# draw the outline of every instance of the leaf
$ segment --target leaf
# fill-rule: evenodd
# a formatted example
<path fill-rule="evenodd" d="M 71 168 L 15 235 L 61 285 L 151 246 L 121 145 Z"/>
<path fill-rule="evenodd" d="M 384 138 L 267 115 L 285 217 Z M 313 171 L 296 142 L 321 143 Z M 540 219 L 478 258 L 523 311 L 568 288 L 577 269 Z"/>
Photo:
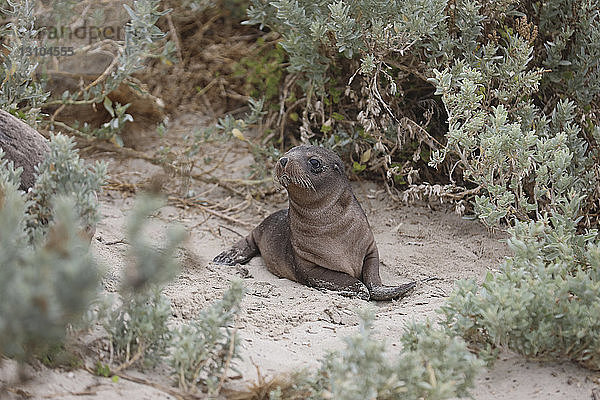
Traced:
<path fill-rule="evenodd" d="M 236 128 L 233 128 L 231 132 L 234 137 L 240 140 L 245 141 L 246 139 L 240 129 Z"/>
<path fill-rule="evenodd" d="M 359 173 L 365 170 L 366 169 L 366 165 L 363 165 L 355 161 L 354 160 L 353 166 L 353 170 L 355 173 Z"/>
<path fill-rule="evenodd" d="M 108 111 L 112 118 L 116 117 L 115 116 L 115 114 L 112 104 L 113 106 L 113 104 L 109 97 L 105 96 L 104 99 L 103 104 L 104 108 Z"/>
<path fill-rule="evenodd" d="M 362 154 L 360 160 L 361 164 L 363 164 L 369 161 L 371 157 L 371 147 L 364 152 Z"/>

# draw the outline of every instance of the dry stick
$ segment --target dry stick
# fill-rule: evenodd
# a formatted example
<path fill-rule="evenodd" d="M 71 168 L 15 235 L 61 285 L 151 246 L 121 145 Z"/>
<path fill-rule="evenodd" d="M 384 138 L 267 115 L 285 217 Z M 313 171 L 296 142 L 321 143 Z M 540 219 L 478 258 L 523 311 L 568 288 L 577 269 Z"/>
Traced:
<path fill-rule="evenodd" d="M 246 236 L 244 235 L 243 235 L 236 231 L 224 225 L 219 225 L 219 228 L 222 228 L 230 231 L 234 233 L 243 238 L 244 237 Z"/>
<path fill-rule="evenodd" d="M 212 17 L 193 35 L 193 41 L 198 42 L 201 40 L 207 30 L 209 30 L 213 23 L 222 16 L 222 13 L 218 13 Z"/>
<path fill-rule="evenodd" d="M 57 393 L 48 395 L 44 395 L 43 398 L 54 398 L 58 397 L 63 398 L 66 396 L 85 396 L 90 395 L 97 396 L 97 392 L 88 390 L 88 391 L 75 392 L 71 392 Z"/>
<path fill-rule="evenodd" d="M 181 49 L 181 46 L 178 34 L 175 26 L 173 22 L 172 17 L 170 13 L 169 12 L 166 16 L 171 36 L 175 45 L 178 57 L 179 63 L 182 63 L 183 61 Z"/>
<path fill-rule="evenodd" d="M 219 383 L 216 392 L 217 396 L 220 393 L 228 371 L 230 363 L 232 359 L 235 347 L 235 337 L 237 333 L 238 329 L 238 326 L 236 325 L 231 337 L 229 350 L 228 353 L 224 369 L 219 381 Z"/>
<path fill-rule="evenodd" d="M 222 77 L 218 77 L 214 78 L 203 88 L 197 92 L 197 95 L 200 96 L 204 95 L 207 91 L 211 89 L 212 87 L 223 79 Z"/>
<path fill-rule="evenodd" d="M 103 72 L 99 77 L 85 87 L 86 88 L 78 90 L 77 97 L 78 97 L 88 90 L 92 87 L 100 83 L 105 80 L 110 72 L 113 68 L 118 62 L 118 57 L 114 57 L 110 64 Z M 54 122 L 59 113 L 65 108 L 65 104 L 63 104 L 52 114 L 50 121 Z"/>
<path fill-rule="evenodd" d="M 280 137 L 281 143 L 283 143 L 284 133 L 286 124 L 289 114 L 299 105 L 303 102 L 306 101 L 306 98 L 301 98 L 295 102 L 286 110 L 284 115 L 279 125 L 280 126 L 279 131 L 280 129 Z"/>
<path fill-rule="evenodd" d="M 442 193 L 441 197 L 445 197 L 450 199 L 453 200 L 458 200 L 470 195 L 479 193 L 483 187 L 480 185 L 475 188 L 467 190 L 461 191 L 463 192 L 452 194 L 453 193 L 443 194 Z"/>
<path fill-rule="evenodd" d="M 131 376 L 122 372 L 115 375 L 121 378 L 132 382 L 146 385 L 157 389 L 172 396 L 173 396 L 179 400 L 197 400 L 203 398 L 186 393 L 182 393 L 175 389 L 144 379 Z M 86 365 L 82 368 L 89 373 L 94 376 L 98 376 L 93 369 Z"/>
<path fill-rule="evenodd" d="M 194 400 L 201 399 L 204 397 L 197 396 L 192 394 L 182 393 L 179 391 L 157 383 L 144 379 L 131 376 L 123 373 L 116 375 L 123 379 L 155 388 L 172 396 L 179 400 Z"/>
<path fill-rule="evenodd" d="M 201 210 L 213 215 L 230 222 L 248 227 L 253 227 L 253 224 L 243 221 L 237 219 L 226 215 L 220 212 L 216 211 L 204 206 L 197 204 L 192 204 L 192 205 L 201 209 Z M 168 197 L 169 202 L 173 203 L 178 204 L 178 203 L 190 206 L 190 203 L 185 201 L 184 199 L 179 198 L 172 196 Z"/>
<path fill-rule="evenodd" d="M 280 101 L 280 105 L 279 116 L 277 123 L 280 129 L 280 140 L 281 146 L 280 150 L 283 150 L 284 134 L 283 130 L 285 125 L 285 119 L 288 113 L 284 112 L 286 99 L 287 99 L 289 90 L 295 82 L 297 78 L 297 75 L 289 75 L 286 78 L 287 82 L 285 82 L 282 94 Z"/>
<path fill-rule="evenodd" d="M 116 369 L 110 371 L 112 372 L 110 373 L 117 374 L 121 371 L 128 368 L 141 358 L 143 355 L 145 350 L 145 346 L 139 346 L 139 347 L 136 353 L 127 361 L 118 366 Z M 128 351 L 129 349 L 129 343 L 128 345 Z"/>
<path fill-rule="evenodd" d="M 72 128 L 65 124 L 54 122 L 59 126 L 64 127 L 79 136 L 80 140 L 87 146 L 92 146 L 99 150 L 116 153 L 125 157 L 142 159 L 156 165 L 161 166 L 169 172 L 174 172 L 182 174 L 181 170 L 173 165 L 169 165 L 154 156 L 150 156 L 145 153 L 126 147 L 119 147 L 109 142 L 92 139 L 82 136 L 80 132 Z M 244 193 L 223 182 L 229 182 L 249 186 L 264 182 L 261 181 L 233 180 L 224 180 L 213 177 L 206 177 L 201 174 L 190 174 L 190 178 L 209 184 L 216 184 L 233 193 L 240 196 L 245 197 Z"/>
<path fill-rule="evenodd" d="M 432 136 L 422 127 L 409 118 L 405 117 L 400 120 L 401 123 L 405 123 L 408 126 L 416 128 L 425 138 L 423 139 L 430 148 L 437 149 L 444 147 L 439 141 Z"/>
<path fill-rule="evenodd" d="M 216 169 L 220 168 L 224 161 L 231 151 L 233 146 L 233 144 L 232 143 L 224 153 L 220 160 L 208 170 L 201 172 L 204 174 L 209 174 L 216 170 Z"/>

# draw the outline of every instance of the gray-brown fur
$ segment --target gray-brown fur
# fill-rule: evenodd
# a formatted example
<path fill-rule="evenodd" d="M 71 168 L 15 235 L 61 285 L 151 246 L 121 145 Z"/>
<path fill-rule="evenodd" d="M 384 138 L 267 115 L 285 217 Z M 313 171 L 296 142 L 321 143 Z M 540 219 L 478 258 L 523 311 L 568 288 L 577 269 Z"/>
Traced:
<path fill-rule="evenodd" d="M 3 158 L 14 162 L 15 167 L 22 167 L 21 182 L 20 189 L 26 191 L 35 184 L 36 175 L 35 166 L 42 162 L 49 152 L 49 146 L 46 139 L 35 130 L 28 125 L 12 115 L 0 109 L 0 148 L 2 148 L 5 154 Z"/>
<path fill-rule="evenodd" d="M 374 300 L 387 300 L 400 297 L 415 286 L 414 282 L 399 286 L 383 286 L 379 274 L 379 254 L 366 215 L 354 195 L 339 157 L 330 150 L 313 146 L 298 146 L 287 152 L 278 162 L 275 169 L 276 179 L 287 189 L 290 208 L 273 213 L 268 217 L 246 237 L 227 250 L 215 257 L 214 262 L 229 265 L 248 262 L 252 257 L 261 254 L 270 272 L 280 277 L 287 278 L 309 286 L 337 291 L 344 295 Z"/>

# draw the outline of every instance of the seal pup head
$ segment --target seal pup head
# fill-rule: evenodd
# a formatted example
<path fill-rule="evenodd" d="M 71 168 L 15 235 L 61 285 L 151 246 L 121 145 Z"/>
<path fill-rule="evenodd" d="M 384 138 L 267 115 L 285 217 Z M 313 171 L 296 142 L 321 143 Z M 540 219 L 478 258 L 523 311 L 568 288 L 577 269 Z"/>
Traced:
<path fill-rule="evenodd" d="M 275 176 L 278 182 L 287 190 L 289 195 L 297 200 L 308 199 L 315 199 L 332 193 L 347 186 L 347 178 L 343 169 L 343 164 L 339 156 L 332 151 L 321 147 L 306 145 L 294 147 L 284 154 L 277 162 L 275 168 Z"/>

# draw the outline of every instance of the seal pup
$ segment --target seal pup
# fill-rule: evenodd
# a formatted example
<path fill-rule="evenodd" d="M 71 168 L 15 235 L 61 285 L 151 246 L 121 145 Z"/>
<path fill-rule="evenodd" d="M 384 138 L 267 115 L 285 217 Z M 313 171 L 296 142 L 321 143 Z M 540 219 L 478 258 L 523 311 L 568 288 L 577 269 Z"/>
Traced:
<path fill-rule="evenodd" d="M 276 179 L 288 192 L 289 208 L 272 213 L 246 237 L 214 258 L 213 262 L 226 265 L 244 264 L 258 254 L 262 256 L 269 271 L 279 277 L 286 278 L 312 287 L 338 291 L 341 295 L 369 300 L 389 300 L 401 297 L 415 286 L 415 282 L 397 286 L 383 286 L 379 272 L 379 254 L 366 215 L 355 197 L 338 155 L 327 149 L 314 146 L 303 145 L 292 148 L 279 159 L 275 168 Z"/>

